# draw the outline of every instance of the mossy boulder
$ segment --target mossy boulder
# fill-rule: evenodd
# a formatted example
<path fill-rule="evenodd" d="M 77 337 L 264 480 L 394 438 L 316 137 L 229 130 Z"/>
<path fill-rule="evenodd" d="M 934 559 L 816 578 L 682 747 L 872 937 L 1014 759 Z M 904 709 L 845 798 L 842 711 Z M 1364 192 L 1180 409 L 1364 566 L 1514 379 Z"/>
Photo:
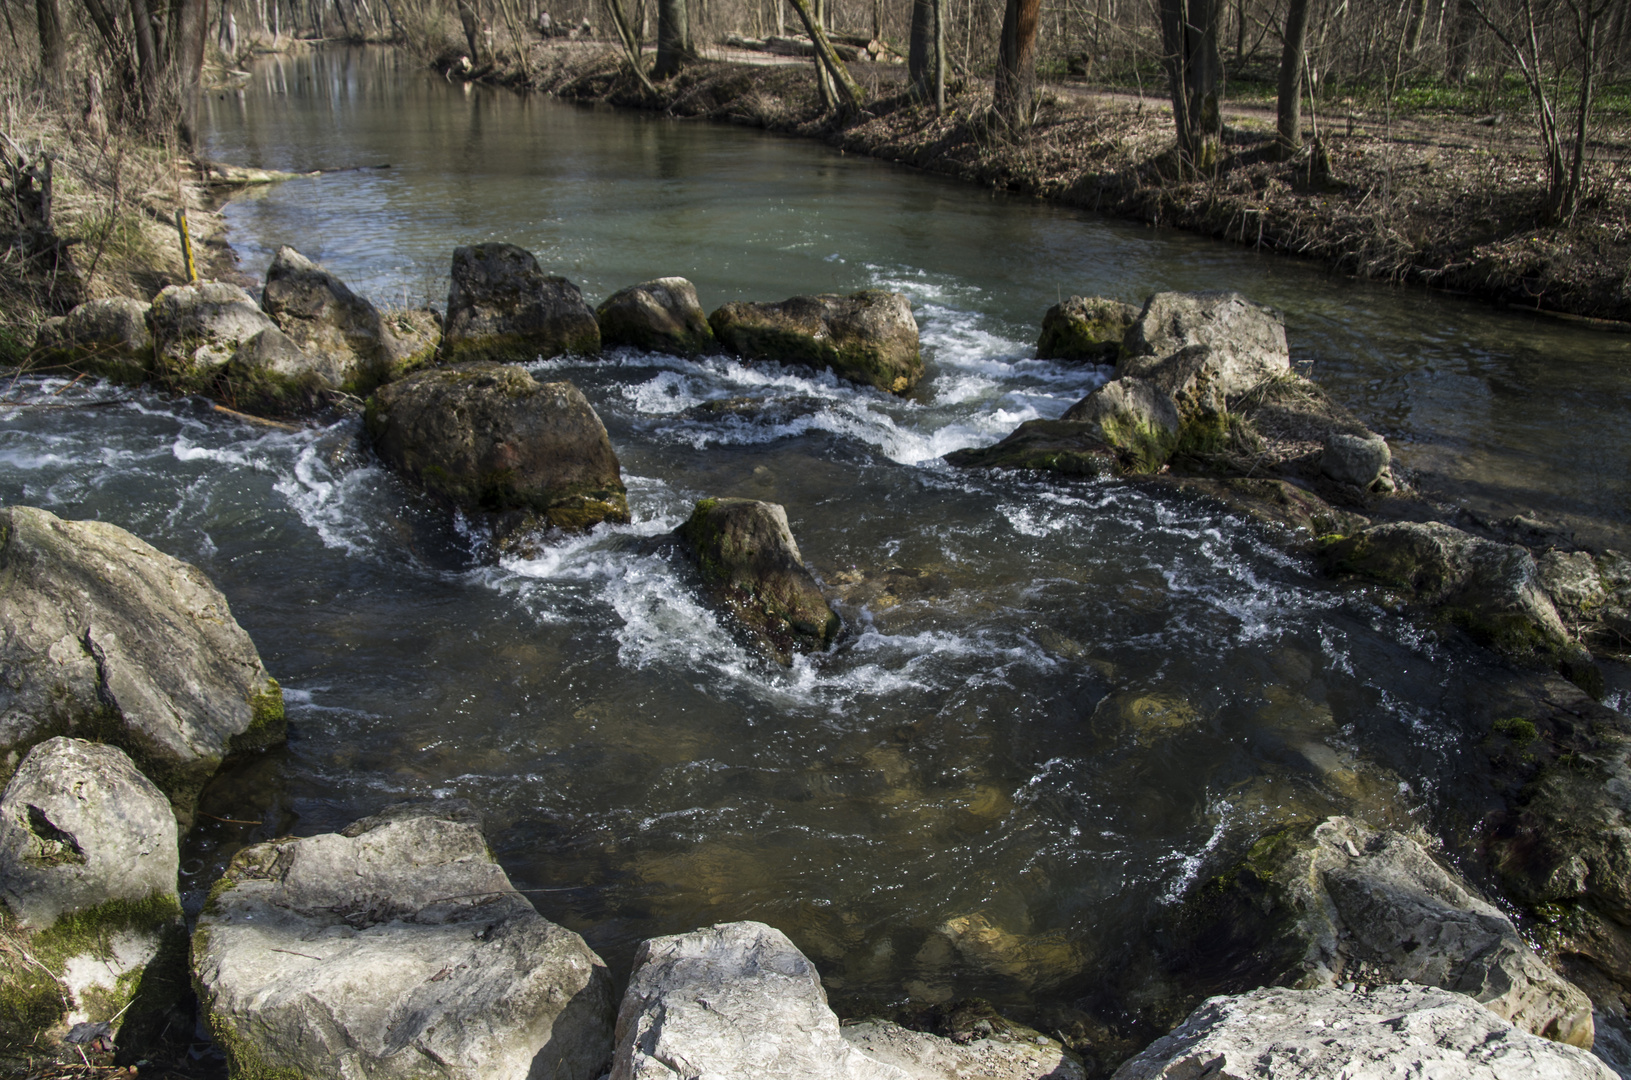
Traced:
<path fill-rule="evenodd" d="M 1071 407 L 1061 419 L 1067 422 L 1084 423 L 1091 427 L 1100 441 L 1115 452 L 1126 472 L 1147 473 L 1158 470 L 1177 448 L 1181 431 L 1181 419 L 1172 397 L 1156 385 L 1144 380 L 1130 377 L 1111 380 Z"/>
<path fill-rule="evenodd" d="M 1114 476 L 1120 467 L 1116 455 L 1102 440 L 1097 426 L 1086 423 L 1062 420 L 1032 420 L 1024 423 L 998 443 L 988 447 L 966 448 L 948 453 L 943 457 L 950 465 L 965 468 L 1036 469 L 1069 475 L 1099 478 Z"/>
<path fill-rule="evenodd" d="M 170 286 L 161 291 L 150 306 L 148 318 L 155 354 L 155 372 L 162 380 L 179 389 L 191 391 L 203 389 L 222 366 L 228 363 L 242 346 L 266 329 L 277 326 L 242 287 L 228 283 L 208 281 L 195 284 Z"/>
<path fill-rule="evenodd" d="M 1038 358 L 1093 363 L 1113 363 L 1118 359 L 1124 337 L 1141 310 L 1136 306 L 1105 298 L 1073 296 L 1049 308 L 1044 317 L 1036 350 Z"/>
<path fill-rule="evenodd" d="M 258 844 L 240 851 L 210 894 L 193 937 L 192 960 L 204 1017 L 236 1077 L 312 1078 L 355 1075 L 390 1080 L 550 1077 L 560 1080 L 593 1080 L 603 1073 L 612 1051 L 613 979 L 580 936 L 541 917 L 494 860 L 473 807 L 460 799 L 396 805 L 334 833 Z"/>
<path fill-rule="evenodd" d="M 89 301 L 74 308 L 67 316 L 42 326 L 34 350 L 45 366 L 65 367 L 98 375 L 123 383 L 140 383 L 149 377 L 153 359 L 153 339 L 147 324 L 149 304 L 126 296 Z"/>
<path fill-rule="evenodd" d="M 0 508 L 0 771 L 9 776 L 30 748 L 59 734 L 90 738 L 120 746 L 168 797 L 181 824 L 190 823 L 198 791 L 230 754 L 258 749 L 283 740 L 285 729 L 281 691 L 264 667 L 249 637 L 233 618 L 227 600 L 198 569 L 162 553 L 119 527 L 98 521 L 66 521 L 35 507 Z"/>
<path fill-rule="evenodd" d="M 1246 393 L 1262 382 L 1290 372 L 1289 354 L 1283 321 L 1272 309 L 1254 303 L 1236 292 L 1159 293 L 1151 296 L 1127 332 L 1116 376 L 1150 377 L 1152 370 L 1172 355 L 1192 346 L 1206 346 L 1210 384 L 1227 401 Z"/>
<path fill-rule="evenodd" d="M 715 347 L 716 341 L 693 284 L 682 277 L 666 277 L 644 282 L 618 291 L 604 301 L 596 310 L 603 346 L 629 346 L 648 351 L 684 356 L 694 356 Z"/>
<path fill-rule="evenodd" d="M 600 328 L 577 286 L 563 277 L 544 274 L 532 253 L 509 243 L 489 243 L 460 247 L 453 253 L 450 289 L 441 345 L 441 358 L 448 363 L 487 361 L 524 363 L 566 354 L 596 354 L 601 348 Z"/>
<path fill-rule="evenodd" d="M 846 296 L 830 294 L 794 297 L 778 303 L 739 302 L 726 304 L 708 316 L 713 333 L 722 346 L 746 360 L 760 360 L 832 370 L 838 377 L 900 395 L 916 384 L 923 374 L 917 325 L 905 295 L 881 290 L 865 290 Z"/>
<path fill-rule="evenodd" d="M 794 652 L 823 651 L 835 641 L 841 625 L 807 568 L 791 532 L 785 509 L 780 505 L 745 499 L 705 499 L 698 502 L 690 518 L 675 531 L 694 556 L 710 595 L 743 626 L 766 652 L 787 664 Z"/>
<path fill-rule="evenodd" d="M 391 325 L 371 302 L 355 294 L 344 282 L 291 247 L 279 247 L 268 270 L 260 304 L 299 350 L 313 358 L 312 371 L 330 386 L 364 396 L 380 383 L 407 350 L 396 342 Z"/>
<path fill-rule="evenodd" d="M 460 508 L 493 513 L 522 512 L 560 529 L 584 529 L 602 521 L 628 522 L 629 514 L 619 464 L 602 421 L 578 389 L 568 381 L 541 383 L 519 366 L 482 362 L 424 369 L 380 388 L 367 404 L 366 427 L 382 460 Z"/>

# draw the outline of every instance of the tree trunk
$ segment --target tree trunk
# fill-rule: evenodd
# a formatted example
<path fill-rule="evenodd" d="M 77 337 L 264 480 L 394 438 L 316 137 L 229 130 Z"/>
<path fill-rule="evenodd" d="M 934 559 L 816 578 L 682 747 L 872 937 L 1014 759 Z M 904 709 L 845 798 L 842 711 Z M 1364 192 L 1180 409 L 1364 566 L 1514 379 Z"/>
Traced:
<path fill-rule="evenodd" d="M 910 83 L 914 96 L 921 100 L 927 98 L 930 94 L 933 8 L 933 0 L 912 0 L 910 32 L 908 54 L 908 71 Z"/>
<path fill-rule="evenodd" d="M 1466 0 L 1458 0 L 1449 31 L 1449 38 L 1446 48 L 1446 81 L 1458 86 L 1464 81 L 1470 63 L 1478 16 L 1477 7 Z"/>
<path fill-rule="evenodd" d="M 480 26 L 472 0 L 457 0 L 457 9 L 472 64 L 480 64 L 482 60 Z"/>
<path fill-rule="evenodd" d="M 932 0 L 933 16 L 933 47 L 931 64 L 934 108 L 937 115 L 945 113 L 945 81 L 947 61 L 947 27 L 948 23 L 946 7 L 947 0 Z"/>
<path fill-rule="evenodd" d="M 1425 27 L 1429 17 L 1429 0 L 1412 0 L 1410 7 L 1410 19 L 1405 46 L 1405 51 L 1413 57 L 1418 52 Z"/>
<path fill-rule="evenodd" d="M 1163 45 L 1172 98 L 1180 159 L 1195 169 L 1210 169 L 1217 163 L 1221 149 L 1221 117 L 1217 99 L 1222 67 L 1217 45 L 1218 29 L 1218 0 L 1159 0 Z"/>
<path fill-rule="evenodd" d="M 824 70 L 831 79 L 838 106 L 841 110 L 859 112 L 865 99 L 863 93 L 833 49 L 817 15 L 813 13 L 807 0 L 788 0 L 800 18 L 815 47 L 818 71 Z"/>
<path fill-rule="evenodd" d="M 688 11 L 687 0 L 658 0 L 657 53 L 653 76 L 660 79 L 668 78 L 676 74 L 691 57 L 688 45 L 689 40 Z"/>
<path fill-rule="evenodd" d="M 1301 99 L 1303 90 L 1303 76 L 1306 54 L 1306 38 L 1311 0 L 1290 0 L 1284 35 L 1284 41 L 1278 81 L 1277 122 L 1277 148 L 1282 158 L 1288 158 L 1300 148 Z"/>
<path fill-rule="evenodd" d="M 36 6 L 41 68 L 47 88 L 53 96 L 59 95 L 65 90 L 67 77 L 67 49 L 62 14 L 58 0 L 36 0 Z"/>
<path fill-rule="evenodd" d="M 172 44 L 172 68 L 177 97 L 177 129 L 182 145 L 190 151 L 197 147 L 197 115 L 202 83 L 202 71 L 207 40 L 207 0 L 177 0 L 175 32 Z"/>
<path fill-rule="evenodd" d="M 1032 118 L 1036 88 L 1034 57 L 1037 29 L 1040 11 L 1040 0 L 1007 0 L 1000 39 L 994 91 L 996 110 L 1012 130 L 1022 130 L 1028 127 Z"/>

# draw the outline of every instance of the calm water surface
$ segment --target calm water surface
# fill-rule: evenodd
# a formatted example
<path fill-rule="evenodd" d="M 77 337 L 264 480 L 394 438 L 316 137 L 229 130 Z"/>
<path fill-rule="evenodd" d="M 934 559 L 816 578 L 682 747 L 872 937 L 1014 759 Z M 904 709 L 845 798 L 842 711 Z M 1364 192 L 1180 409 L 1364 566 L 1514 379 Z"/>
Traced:
<path fill-rule="evenodd" d="M 209 102 L 209 152 L 233 163 L 296 169 L 391 164 L 291 181 L 229 205 L 230 238 L 255 273 L 287 242 L 380 302 L 441 302 L 452 247 L 491 238 L 522 244 L 597 300 L 624 284 L 668 273 L 692 278 L 705 304 L 880 285 L 907 293 L 921 323 L 930 375 L 905 402 L 798 371 L 618 352 L 599 362 L 548 361 L 536 373 L 577 382 L 603 417 L 622 461 L 635 523 L 556 543 L 536 558 L 499 557 L 476 528 L 430 505 L 360 450 L 354 420 L 299 435 L 240 426 L 195 404 L 138 396 L 98 410 L 12 411 L 0 419 L 0 498 L 113 521 L 206 570 L 222 587 L 290 701 L 291 743 L 216 784 L 205 810 L 261 826 L 208 822 L 189 841 L 189 884 L 204 889 L 220 860 L 245 841 L 330 830 L 402 797 L 464 796 L 482 807 L 496 854 L 546 915 L 580 931 L 623 973 L 639 938 L 742 917 L 787 930 L 839 995 L 939 1000 L 976 992 L 1016 1006 L 1081 992 L 1096 970 L 1123 962 L 1185 891 L 1272 823 L 1340 811 L 1440 829 L 1478 809 L 1461 776 L 1482 732 L 1467 730 L 1465 704 L 1498 669 L 1488 656 L 1341 595 L 1259 529 L 1193 502 L 1124 485 L 951 471 L 938 456 L 1063 411 L 1108 375 L 1031 358 L 1040 313 L 1060 295 L 1233 287 L 1285 310 L 1295 358 L 1394 440 L 1404 459 L 1499 506 L 1532 505 L 1583 530 L 1622 535 L 1629 507 L 1628 339 L 1566 329 L 1442 297 L 1360 286 L 1298 263 L 1014 200 L 760 133 L 600 111 L 448 84 L 385 52 L 329 52 L 259 64 L 250 88 Z M 805 558 L 836 595 L 848 632 L 834 653 L 782 668 L 763 662 L 701 602 L 694 571 L 649 549 L 700 497 L 753 496 L 785 503 Z"/>

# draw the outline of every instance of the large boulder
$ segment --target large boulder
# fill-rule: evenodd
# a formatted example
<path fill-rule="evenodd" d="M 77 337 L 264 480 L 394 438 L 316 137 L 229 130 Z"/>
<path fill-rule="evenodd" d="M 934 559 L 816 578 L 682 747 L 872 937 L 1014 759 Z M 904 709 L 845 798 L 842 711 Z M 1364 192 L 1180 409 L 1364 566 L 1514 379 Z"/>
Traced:
<path fill-rule="evenodd" d="M 1181 419 L 1172 399 L 1151 383 L 1134 377 L 1109 381 L 1070 408 L 1059 420 L 1029 420 L 994 446 L 955 451 L 944 456 L 949 463 L 961 467 L 1025 468 L 1092 476 L 1106 476 L 1115 473 L 1150 473 L 1160 469 L 1180 443 Z"/>
<path fill-rule="evenodd" d="M 1122 1065 L 1112 1080 L 1330 1080 L 1335 1077 L 1427 1077 L 1446 1080 L 1615 1080 L 1616 1074 L 1588 1052 L 1528 1035 L 1454 992 L 1415 986 L 1390 986 L 1369 991 L 1263 989 L 1240 995 L 1211 998 L 1194 1011 L 1177 1029 Z"/>
<path fill-rule="evenodd" d="M 914 1080 L 1083 1080 L 1086 1070 L 1055 1040 L 1046 1036 L 1012 1037 L 1005 1031 L 993 1030 L 982 1036 L 960 1041 L 903 1027 L 887 1021 L 870 1020 L 842 1026 L 841 1033 L 845 1040 L 872 1060 L 898 1068 Z"/>
<path fill-rule="evenodd" d="M 881 290 L 865 290 L 846 296 L 832 295 L 796 296 L 779 303 L 729 302 L 708 316 L 714 335 L 722 346 L 747 360 L 765 360 L 831 370 L 839 377 L 893 393 L 904 393 L 917 383 L 923 372 L 917 325 L 905 295 Z"/>
<path fill-rule="evenodd" d="M 1571 648 L 1570 638 L 1551 600 L 1540 583 L 1534 558 L 1524 547 L 1488 541 L 1439 522 L 1376 525 L 1326 543 L 1320 555 L 1332 572 L 1363 576 L 1401 590 L 1448 621 L 1465 627 L 1478 641 L 1511 656 L 1564 654 Z"/>
<path fill-rule="evenodd" d="M 182 824 L 190 822 L 197 792 L 229 754 L 261 748 L 285 738 L 282 692 L 263 665 L 249 637 L 233 619 L 226 599 L 198 569 L 164 554 L 115 525 L 95 521 L 70 522 L 33 507 L 0 508 L 0 768 L 8 776 L 29 748 L 58 734 L 89 736 L 122 747 L 168 796 Z"/>
<path fill-rule="evenodd" d="M 737 922 L 645 941 L 637 953 L 632 977 L 618 1014 L 611 1080 L 684 1080 L 695 1077 L 723 1080 L 909 1080 L 909 1074 L 894 1066 L 873 1060 L 844 1041 L 815 968 L 782 932 L 758 922 Z"/>
<path fill-rule="evenodd" d="M 186 994 L 185 936 L 177 890 L 177 826 L 167 798 L 115 747 L 58 737 L 34 746 L 0 796 L 0 910 L 23 949 L 0 949 L 0 1041 L 47 1045 L 74 1023 L 107 1023 L 122 1046 L 135 1047 Z"/>
<path fill-rule="evenodd" d="M 76 307 L 59 322 L 53 320 L 49 330 L 43 326 L 35 347 L 47 364 L 66 366 L 104 376 L 120 382 L 137 383 L 148 378 L 153 356 L 153 340 L 147 324 L 149 304 L 127 297 L 115 297 L 90 301 Z"/>
<path fill-rule="evenodd" d="M 1136 306 L 1105 298 L 1072 296 L 1049 308 L 1044 317 L 1036 350 L 1038 358 L 1097 363 L 1114 363 L 1118 359 L 1124 337 L 1140 312 Z"/>
<path fill-rule="evenodd" d="M 998 443 L 990 446 L 959 449 L 943 456 L 947 462 L 960 468 L 1005 468 L 1046 470 L 1068 475 L 1102 478 L 1114 475 L 1120 467 L 1116 456 L 1100 437 L 1098 429 L 1091 424 L 1062 420 L 1027 420 Z"/>
<path fill-rule="evenodd" d="M 1209 381 L 1226 400 L 1233 400 L 1261 383 L 1291 372 L 1284 325 L 1278 314 L 1234 292 L 1162 293 L 1152 295 L 1126 334 L 1123 351 L 1116 370 L 1117 377 L 1144 376 L 1164 359 L 1190 346 L 1206 346 L 1210 351 Z"/>
<path fill-rule="evenodd" d="M 707 499 L 698 501 L 690 518 L 675 531 L 688 545 L 715 600 L 751 632 L 758 643 L 782 662 L 789 662 L 794 651 L 820 651 L 833 644 L 841 625 L 805 565 L 782 506 L 748 499 Z"/>
<path fill-rule="evenodd" d="M 147 316 L 156 356 L 155 362 L 161 376 L 183 389 L 195 389 L 230 360 L 243 344 L 275 324 L 243 288 L 229 283 L 208 281 L 195 284 L 168 286 L 154 300 Z"/>
<path fill-rule="evenodd" d="M 366 426 L 382 459 L 462 508 L 494 512 L 522 511 L 558 528 L 583 529 L 602 521 L 628 522 L 629 514 L 619 464 L 602 421 L 571 382 L 540 383 L 519 366 L 480 362 L 422 370 L 381 388 L 367 403 Z"/>
<path fill-rule="evenodd" d="M 336 833 L 257 844 L 237 853 L 201 914 L 193 940 L 193 963 L 204 1013 L 236 1076 L 365 1076 L 381 1080 L 440 1077 L 452 1080 L 590 1080 L 601 1075 L 611 1054 L 613 999 L 608 970 L 581 937 L 541 917 L 492 858 L 474 810 L 462 800 L 398 805 Z"/>
<path fill-rule="evenodd" d="M 666 277 L 644 282 L 618 291 L 604 301 L 596 310 L 603 347 L 625 345 L 648 351 L 693 357 L 712 348 L 717 344 L 692 282 L 680 277 Z"/>
<path fill-rule="evenodd" d="M 267 272 L 261 305 L 293 343 L 316 360 L 312 370 L 331 386 L 356 394 L 367 394 L 385 378 L 403 350 L 394 339 L 391 328 L 371 302 L 355 294 L 347 285 L 293 248 L 281 246 Z"/>
<path fill-rule="evenodd" d="M 489 243 L 456 248 L 452 259 L 451 282 L 441 346 L 442 360 L 451 363 L 485 360 L 523 363 L 564 354 L 595 354 L 601 349 L 600 327 L 577 286 L 563 277 L 544 274 L 532 253 L 509 243 Z"/>

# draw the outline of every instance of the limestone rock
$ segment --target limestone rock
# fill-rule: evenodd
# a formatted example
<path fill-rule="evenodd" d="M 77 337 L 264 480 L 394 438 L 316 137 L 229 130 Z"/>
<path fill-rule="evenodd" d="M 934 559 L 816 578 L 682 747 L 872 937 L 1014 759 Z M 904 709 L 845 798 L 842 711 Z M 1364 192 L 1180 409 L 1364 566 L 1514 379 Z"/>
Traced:
<path fill-rule="evenodd" d="M 1132 305 L 1106 298 L 1073 296 L 1047 309 L 1036 348 L 1038 358 L 1113 364 L 1118 358 L 1124 336 L 1139 314 L 1139 309 Z"/>
<path fill-rule="evenodd" d="M 141 901 L 154 894 L 177 900 L 178 843 L 176 822 L 167 799 L 118 748 L 57 736 L 37 745 L 28 754 L 0 798 L 0 899 L 22 927 L 44 929 L 66 913 L 90 908 L 110 900 Z"/>
<path fill-rule="evenodd" d="M 1478 640 L 1510 656 L 1568 650 L 1571 641 L 1550 598 L 1540 584 L 1535 560 L 1525 548 L 1484 540 L 1439 522 L 1376 525 L 1328 544 L 1321 552 L 1327 567 L 1338 573 L 1358 574 L 1410 592 L 1420 602 L 1431 606 L 1439 616 L 1464 627 Z"/>
<path fill-rule="evenodd" d="M 140 382 L 148 376 L 153 354 L 153 340 L 147 324 L 149 304 L 127 297 L 115 297 L 90 301 L 77 307 L 48 330 L 44 326 L 36 344 L 48 363 L 68 366 L 123 382 Z"/>
<path fill-rule="evenodd" d="M 694 356 L 716 346 L 714 335 L 691 282 L 681 277 L 664 277 L 641 283 L 618 291 L 604 301 L 596 310 L 603 346 L 625 345 L 649 351 L 685 356 Z"/>
<path fill-rule="evenodd" d="M 1100 428 L 1094 424 L 1062 420 L 1028 420 L 993 446 L 956 450 L 943 456 L 948 463 L 961 468 L 1017 468 L 1047 470 L 1069 475 L 1107 477 L 1115 474 L 1120 466 L 1116 454 L 1102 441 Z"/>
<path fill-rule="evenodd" d="M 831 294 L 796 296 L 779 303 L 728 303 L 708 317 L 714 334 L 721 345 L 747 360 L 766 360 L 821 369 L 829 368 L 839 377 L 893 393 L 904 393 L 917 383 L 923 372 L 917 325 L 905 295 L 879 290 L 864 290 L 845 297 Z"/>
<path fill-rule="evenodd" d="M 611 1052 L 612 993 L 608 970 L 579 936 L 540 917 L 491 857 L 475 811 L 463 800 L 393 806 L 338 833 L 262 843 L 238 852 L 201 915 L 192 947 L 202 1009 L 237 1076 L 283 1075 L 394 1078 L 446 1077 L 450 1080 L 590 1080 L 601 1075 Z"/>
<path fill-rule="evenodd" d="M 1388 475 L 1391 462 L 1391 452 L 1385 440 L 1377 434 L 1369 437 L 1334 433 L 1327 441 L 1320 459 L 1320 468 L 1323 475 L 1339 483 L 1363 490 L 1370 490 L 1383 482 L 1391 487 L 1391 480 L 1383 480 Z"/>
<path fill-rule="evenodd" d="M 1201 1076 L 1232 1080 L 1327 1080 L 1334 1077 L 1428 1077 L 1447 1080 L 1614 1080 L 1616 1073 L 1585 1051 L 1541 1039 L 1516 1029 L 1463 996 L 1434 988 L 1396 985 L 1361 994 L 1337 990 L 1262 989 L 1246 994 L 1212 998 L 1196 1009 L 1180 1027 L 1119 1067 L 1112 1080 L 1198 1080 Z"/>
<path fill-rule="evenodd" d="M 629 516 L 619 464 L 603 424 L 582 394 L 569 382 L 539 383 L 520 366 L 479 362 L 421 370 L 379 389 L 367 404 L 366 427 L 381 457 L 434 493 L 465 509 L 499 512 L 526 511 L 556 527 L 582 530 L 604 520 L 627 523 Z"/>
<path fill-rule="evenodd" d="M 576 285 L 562 277 L 544 274 L 532 254 L 512 244 L 490 243 L 460 247 L 453 254 L 450 289 L 441 347 L 443 361 L 454 363 L 483 360 L 523 363 L 564 354 L 594 354 L 601 349 L 599 325 Z"/>
<path fill-rule="evenodd" d="M 1127 472 L 1152 473 L 1165 463 L 1177 446 L 1180 429 L 1179 413 L 1171 397 L 1153 384 L 1141 379 L 1128 377 L 1111 380 L 1071 407 L 1060 419 L 1088 425 L 1092 436 L 1115 452 Z"/>
<path fill-rule="evenodd" d="M 357 394 L 367 394 L 386 376 L 398 352 L 391 330 L 372 303 L 354 293 L 347 285 L 291 247 L 281 246 L 268 270 L 261 305 L 300 350 L 317 360 L 315 371 L 329 386 Z"/>
<path fill-rule="evenodd" d="M 1207 346 L 1212 350 L 1213 380 L 1218 393 L 1231 400 L 1264 381 L 1290 372 L 1289 355 L 1283 322 L 1277 314 L 1233 292 L 1162 293 L 1152 295 L 1126 334 L 1123 353 L 1116 370 L 1117 377 L 1142 376 L 1166 358 L 1190 346 Z"/>
<path fill-rule="evenodd" d="M 706 499 L 698 502 L 691 517 L 675 531 L 693 551 L 704 579 L 718 602 L 737 618 L 771 654 L 787 663 L 793 651 L 820 651 L 833 644 L 841 624 L 805 566 L 782 506 L 748 499 Z"/>
<path fill-rule="evenodd" d="M 181 823 L 189 823 L 196 794 L 225 756 L 282 741 L 285 730 L 281 690 L 262 664 L 250 638 L 233 619 L 225 598 L 198 569 L 160 552 L 117 526 L 95 521 L 70 522 L 33 507 L 0 508 L 0 755 L 7 775 L 29 748 L 58 734 L 90 735 L 123 748 L 169 797 Z"/>
<path fill-rule="evenodd" d="M 223 282 L 202 282 L 192 285 L 169 286 L 160 292 L 151 305 L 148 321 L 161 374 L 188 389 L 232 359 L 239 347 L 264 330 L 276 325 L 243 288 Z"/>
<path fill-rule="evenodd" d="M 781 932 L 758 922 L 735 922 L 644 942 L 636 955 L 633 975 L 618 1014 L 611 1080 L 683 1080 L 695 1077 L 724 1080 L 909 1080 L 909 1073 L 868 1057 L 845 1042 L 814 967 Z"/>
<path fill-rule="evenodd" d="M 961 1044 L 945 1037 L 907 1029 L 885 1021 L 872 1020 L 843 1026 L 840 1032 L 845 1040 L 872 1060 L 895 1066 L 915 1080 L 1084 1080 L 1084 1068 L 1055 1040 L 1040 1035 L 1031 1040 L 997 1037 L 977 1038 Z"/>

